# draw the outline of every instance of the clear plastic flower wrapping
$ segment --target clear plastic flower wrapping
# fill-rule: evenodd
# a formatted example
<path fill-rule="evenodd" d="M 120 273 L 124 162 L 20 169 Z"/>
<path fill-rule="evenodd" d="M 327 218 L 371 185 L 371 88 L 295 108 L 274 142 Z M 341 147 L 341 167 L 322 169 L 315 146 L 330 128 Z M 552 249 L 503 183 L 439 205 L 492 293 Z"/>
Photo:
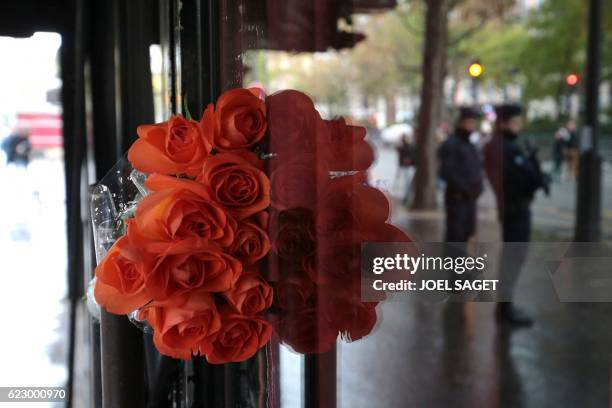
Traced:
<path fill-rule="evenodd" d="M 90 188 L 89 201 L 93 232 L 96 261 L 98 265 L 116 240 L 125 234 L 125 220 L 133 217 L 137 206 L 141 199 L 147 195 L 148 191 L 144 185 L 147 175 L 133 168 L 127 157 L 123 157 L 98 183 Z M 100 307 L 94 296 L 95 276 L 89 283 L 87 293 L 87 307 L 93 318 L 100 319 Z M 138 310 L 128 314 L 129 319 L 137 326 L 146 331 L 151 330 L 146 324 L 138 319 Z"/>

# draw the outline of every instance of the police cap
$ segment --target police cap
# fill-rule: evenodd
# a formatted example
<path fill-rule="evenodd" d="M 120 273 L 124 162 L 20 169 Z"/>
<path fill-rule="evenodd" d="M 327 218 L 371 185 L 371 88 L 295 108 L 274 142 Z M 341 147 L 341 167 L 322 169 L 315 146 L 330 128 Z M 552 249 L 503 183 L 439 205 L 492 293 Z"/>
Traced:
<path fill-rule="evenodd" d="M 470 107 L 460 107 L 459 109 L 459 113 L 458 120 L 460 121 L 464 119 L 474 119 L 479 120 L 482 116 L 482 114 L 479 109 L 474 108 Z"/>
<path fill-rule="evenodd" d="M 499 105 L 495 107 L 496 117 L 497 115 L 497 120 L 501 121 L 505 121 L 509 120 L 514 117 L 522 115 L 523 111 L 522 106 L 515 104 L 502 104 L 504 105 Z"/>

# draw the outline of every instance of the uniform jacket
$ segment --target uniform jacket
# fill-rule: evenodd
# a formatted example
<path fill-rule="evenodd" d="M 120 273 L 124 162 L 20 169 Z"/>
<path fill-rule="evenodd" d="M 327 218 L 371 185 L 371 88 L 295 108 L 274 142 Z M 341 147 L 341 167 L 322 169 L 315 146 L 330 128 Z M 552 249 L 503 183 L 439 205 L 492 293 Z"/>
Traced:
<path fill-rule="evenodd" d="M 516 138 L 506 137 L 499 135 L 494 135 L 492 139 L 485 147 L 485 168 L 490 182 L 496 195 L 499 211 L 504 213 L 516 211 L 528 208 L 537 189 L 543 186 L 543 176 L 539 166 L 539 162 L 533 157 L 527 154 L 523 148 L 517 143 Z"/>
<path fill-rule="evenodd" d="M 441 146 L 438 153 L 440 162 L 440 176 L 446 183 L 446 194 L 447 200 L 460 199 L 464 199 L 475 200 L 481 193 L 483 189 L 483 179 L 481 167 L 481 159 L 477 149 L 467 138 L 462 138 L 452 134 Z"/>

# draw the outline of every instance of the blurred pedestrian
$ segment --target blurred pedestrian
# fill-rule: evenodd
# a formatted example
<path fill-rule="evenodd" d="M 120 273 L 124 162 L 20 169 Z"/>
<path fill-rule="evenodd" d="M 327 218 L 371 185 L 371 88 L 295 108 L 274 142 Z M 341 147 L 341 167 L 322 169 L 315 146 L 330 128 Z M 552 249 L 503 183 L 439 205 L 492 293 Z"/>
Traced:
<path fill-rule="evenodd" d="M 497 315 L 500 321 L 518 325 L 528 326 L 532 324 L 532 319 L 522 310 L 512 303 L 515 284 L 527 254 L 527 244 L 514 245 L 509 243 L 526 243 L 530 241 L 531 225 L 531 214 L 530 207 L 536 191 L 541 188 L 546 188 L 546 180 L 534 150 L 528 151 L 519 145 L 518 140 L 522 124 L 522 107 L 509 104 L 496 107 L 497 116 L 494 134 L 491 140 L 485 147 L 485 170 L 497 197 L 498 216 L 501 222 L 504 244 L 500 268 L 500 282 L 498 294 L 500 302 L 497 308 Z"/>
<path fill-rule="evenodd" d="M 2 150 L 4 150 L 6 157 L 6 163 L 8 164 L 12 163 L 16 165 L 25 167 L 28 165 L 31 148 L 31 144 L 29 140 L 29 129 L 25 128 L 16 128 L 13 132 L 2 141 Z"/>
<path fill-rule="evenodd" d="M 415 152 L 413 140 L 413 136 L 408 133 L 403 133 L 399 144 L 396 148 L 398 160 L 398 165 L 395 176 L 393 185 L 393 189 L 399 192 L 399 194 L 403 199 L 403 203 L 407 203 L 411 192 L 414 170 Z"/>
<path fill-rule="evenodd" d="M 556 179 L 560 180 L 562 176 L 563 172 L 563 164 L 565 157 L 565 151 L 566 145 L 569 140 L 569 133 L 564 126 L 554 133 L 553 150 L 553 173 Z"/>
<path fill-rule="evenodd" d="M 566 166 L 566 172 L 568 180 L 575 180 L 577 175 L 579 162 L 578 141 L 578 137 L 576 129 L 576 122 L 573 120 L 568 120 L 565 125 L 560 128 L 557 132 L 555 138 L 558 138 L 563 141 L 563 150 Z"/>
<path fill-rule="evenodd" d="M 440 164 L 440 177 L 445 183 L 445 199 L 446 223 L 445 242 L 466 242 L 476 233 L 476 202 L 483 189 L 483 181 L 480 156 L 476 147 L 470 140 L 470 136 L 478 129 L 481 115 L 478 110 L 466 106 L 460 109 L 454 131 L 441 145 L 438 152 Z"/>
<path fill-rule="evenodd" d="M 412 136 L 406 133 L 402 134 L 400 144 L 396 148 L 398 155 L 398 166 L 401 168 L 405 168 L 410 167 L 414 165 L 414 149 L 412 141 Z"/>

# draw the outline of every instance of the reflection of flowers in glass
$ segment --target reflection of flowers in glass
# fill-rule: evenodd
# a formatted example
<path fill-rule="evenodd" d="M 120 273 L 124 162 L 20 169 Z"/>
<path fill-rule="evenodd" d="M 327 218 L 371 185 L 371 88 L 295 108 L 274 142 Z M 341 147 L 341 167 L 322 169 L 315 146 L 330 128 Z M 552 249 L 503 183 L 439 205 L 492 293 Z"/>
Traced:
<path fill-rule="evenodd" d="M 296 91 L 284 91 L 267 98 L 269 127 L 269 146 L 276 155 L 271 161 L 271 200 L 273 209 L 270 225 L 270 235 L 272 239 L 272 264 L 278 269 L 275 285 L 275 304 L 279 313 L 278 328 L 280 339 L 298 352 L 317 353 L 328 351 L 335 343 L 338 336 L 348 341 L 360 339 L 372 331 L 377 320 L 376 303 L 361 303 L 360 243 L 369 240 L 410 240 L 405 234 L 386 223 L 389 216 L 389 202 L 381 192 L 367 185 L 366 171 L 374 159 L 373 151 L 365 140 L 365 128 L 347 125 L 342 118 L 329 121 L 321 119 L 312 102 L 306 95 Z"/>
<path fill-rule="evenodd" d="M 288 154 L 313 154 L 318 152 L 320 143 L 325 143 L 324 138 L 317 137 L 317 131 L 324 129 L 319 114 L 316 110 L 311 99 L 303 93 L 292 90 L 285 90 L 267 97 L 266 102 L 268 109 L 269 146 L 271 151 L 288 159 L 294 159 Z M 313 166 L 319 163 L 312 162 Z"/>
<path fill-rule="evenodd" d="M 330 158 L 329 162 L 330 170 L 335 171 L 358 171 L 367 170 L 374 161 L 374 154 L 372 149 L 365 140 L 366 132 L 365 128 L 361 127 L 347 125 L 343 118 L 339 118 L 331 121 L 326 121 L 329 129 L 329 150 Z"/>
<path fill-rule="evenodd" d="M 298 270 L 291 271 L 289 267 L 283 270 L 283 274 L 275 288 L 275 300 L 279 308 L 284 311 L 293 311 L 302 310 L 309 306 L 314 306 L 314 295 L 315 286 L 311 279 L 302 271 Z"/>
<path fill-rule="evenodd" d="M 366 302 L 359 301 L 359 293 L 354 293 L 333 287 L 327 287 L 323 290 L 327 293 L 321 297 L 322 301 L 320 306 L 321 310 L 321 315 L 340 333 L 341 337 L 349 341 L 358 340 L 371 332 L 377 320 L 376 309 L 375 311 L 376 303 Z"/>
<path fill-rule="evenodd" d="M 306 208 L 297 207 L 292 209 L 279 212 L 275 214 L 271 228 L 275 233 L 273 237 L 273 248 L 275 253 L 284 260 L 293 260 L 297 262 L 313 253 L 316 245 L 315 241 L 316 237 L 314 215 L 313 211 Z"/>
<path fill-rule="evenodd" d="M 271 188 L 272 204 L 275 209 L 282 210 L 291 209 L 297 207 L 304 207 L 313 210 L 318 209 L 317 204 L 320 189 L 325 185 L 329 176 L 329 172 L 327 168 L 322 165 L 317 165 L 319 156 L 311 154 L 303 154 L 296 156 L 292 154 L 289 156 L 290 160 L 285 159 L 286 156 L 279 155 L 277 159 L 273 160 L 270 180 L 271 184 Z"/>
<path fill-rule="evenodd" d="M 337 235 L 343 234 L 347 235 L 354 234 L 360 231 L 367 231 L 385 223 L 389 216 L 389 203 L 383 193 L 376 189 L 365 185 L 360 174 L 332 179 L 327 185 L 322 194 L 317 228 L 322 233 L 327 233 Z"/>
<path fill-rule="evenodd" d="M 303 263 L 304 269 L 312 281 L 318 284 L 350 285 L 355 281 L 359 282 L 360 276 L 360 251 L 361 247 L 360 242 L 352 242 L 343 240 L 327 239 L 322 237 L 319 241 L 317 256 L 307 262 Z"/>
<path fill-rule="evenodd" d="M 338 336 L 338 332 L 327 319 L 321 318 L 320 310 L 314 307 L 289 313 L 282 314 L 278 327 L 279 334 L 282 340 L 296 351 L 303 353 L 320 353 L 328 351 L 335 345 Z"/>

